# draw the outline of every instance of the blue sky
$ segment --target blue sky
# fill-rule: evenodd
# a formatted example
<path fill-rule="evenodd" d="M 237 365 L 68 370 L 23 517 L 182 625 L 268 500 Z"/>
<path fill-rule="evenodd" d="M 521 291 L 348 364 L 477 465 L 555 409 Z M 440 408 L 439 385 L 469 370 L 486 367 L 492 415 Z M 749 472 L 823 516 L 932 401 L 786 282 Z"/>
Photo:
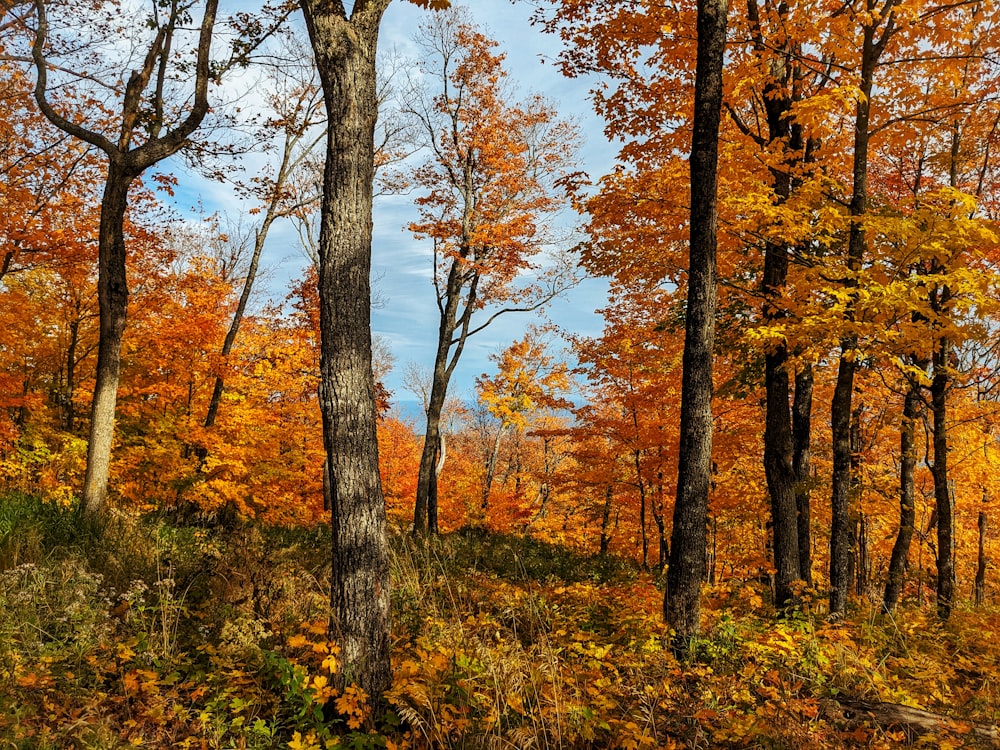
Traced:
<path fill-rule="evenodd" d="M 382 305 L 373 310 L 373 331 L 388 342 L 397 363 L 386 384 L 399 400 L 414 399 L 402 383 L 409 362 L 426 371 L 431 368 L 437 331 L 437 309 L 431 279 L 430 244 L 417 241 L 404 227 L 416 218 L 412 195 L 380 197 L 374 215 L 373 271 Z M 471 6 L 472 18 L 499 42 L 507 55 L 506 67 L 520 97 L 539 92 L 555 103 L 562 116 L 577 121 L 585 137 L 579 165 L 595 179 L 610 169 L 613 150 L 603 136 L 602 125 L 591 112 L 587 81 L 565 79 L 554 65 L 560 42 L 530 25 L 531 3 L 502 0 L 482 0 Z M 541 322 L 539 313 L 505 315 L 469 341 L 452 381 L 452 394 L 468 400 L 474 397 L 474 378 L 493 369 L 488 358 L 522 335 L 529 324 Z M 281 299 L 306 262 L 295 233 L 287 224 L 273 227 L 264 256 L 266 295 Z M 598 334 L 604 324 L 594 310 L 605 305 L 605 282 L 590 279 L 550 306 L 546 315 L 554 322 L 577 333 Z M 209 183 L 185 171 L 177 203 L 182 210 L 199 203 L 210 213 L 219 210 L 234 216 L 246 208 L 227 186 Z M 395 48 L 406 58 L 416 54 L 410 37 L 426 12 L 409 3 L 395 0 L 384 17 L 381 49 Z M 561 219 L 567 227 L 580 220 L 572 214 Z"/>

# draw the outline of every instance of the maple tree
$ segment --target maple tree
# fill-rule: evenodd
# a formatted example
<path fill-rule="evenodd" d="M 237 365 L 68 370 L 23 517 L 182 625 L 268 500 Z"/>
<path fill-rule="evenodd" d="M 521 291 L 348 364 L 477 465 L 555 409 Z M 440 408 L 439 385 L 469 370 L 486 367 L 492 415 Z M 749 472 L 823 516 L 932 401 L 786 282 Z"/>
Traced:
<path fill-rule="evenodd" d="M 177 1 L 157 10 L 150 18 L 150 31 L 155 31 L 143 58 L 123 88 L 120 111 L 108 130 L 89 128 L 71 119 L 51 100 L 50 65 L 51 51 L 48 8 L 44 0 L 35 3 L 36 31 L 31 50 L 36 72 L 35 98 L 41 113 L 59 129 L 103 151 L 108 160 L 98 237 L 98 295 L 100 306 L 100 333 L 88 452 L 88 468 L 83 490 L 83 505 L 91 514 L 100 512 L 105 503 L 113 437 L 115 405 L 120 371 L 120 348 L 127 315 L 128 293 L 124 228 L 130 186 L 146 169 L 182 149 L 208 112 L 208 92 L 211 42 L 218 0 L 207 0 L 194 49 L 194 100 L 189 111 L 172 122 L 163 91 L 171 82 L 175 35 L 180 33 L 191 9 Z"/>
<path fill-rule="evenodd" d="M 594 99 L 622 147 L 618 166 L 594 185 L 578 174 L 562 183 L 588 220 L 584 266 L 612 277 L 600 336 L 563 332 L 573 349 L 565 362 L 534 328 L 493 357 L 496 369 L 479 377 L 475 405 L 454 398 L 442 408 L 436 462 L 439 539 L 425 545 L 406 534 L 426 443 L 383 384 L 391 361 L 364 318 L 370 204 L 347 211 L 329 195 L 367 196 L 383 156 L 365 146 L 375 113 L 369 92 L 343 87 L 345 71 L 372 82 L 375 22 L 363 3 L 333 22 L 345 38 L 368 41 L 363 51 L 326 40 L 334 111 L 363 117 L 325 139 L 361 157 L 355 170 L 329 166 L 316 257 L 284 300 L 239 313 L 239 344 L 219 355 L 248 286 L 237 250 L 216 221 L 196 225 L 165 218 L 151 181 L 134 183 L 125 217 L 129 295 L 110 474 L 117 512 L 104 534 L 72 516 L 87 460 L 84 436 L 99 336 L 95 242 L 102 176 L 93 152 L 58 135 L 32 108 L 25 70 L 0 62 L 0 167 L 9 183 L 0 223 L 0 667 L 0 737 L 11 742 L 145 742 L 319 748 L 328 745 L 570 744 L 648 747 L 679 745 L 904 746 L 916 732 L 940 744 L 992 737 L 996 581 L 997 409 L 997 103 L 995 7 L 899 5 L 869 93 L 865 209 L 852 212 L 864 28 L 891 20 L 860 5 L 756 4 L 731 17 L 719 128 L 716 334 L 711 353 L 711 452 L 694 597 L 699 635 L 684 660 L 671 656 L 661 594 L 684 458 L 679 450 L 692 204 L 688 175 L 694 111 L 696 5 L 558 2 L 571 70 L 602 76 Z M 843 462 L 828 424 L 850 359 L 847 504 L 826 502 Z M 278 192 L 297 220 L 312 220 L 301 199 L 316 195 L 316 158 L 281 190 L 261 174 L 261 205 Z M 417 198 L 447 255 L 446 199 Z M 76 90 L 62 104 L 80 116 L 106 116 Z M 203 426 L 219 378 L 225 382 L 212 428 Z M 835 702 L 870 718 L 865 722 L 819 709 Z M 830 540 L 839 533 L 848 554 L 831 567 Z M 864 230 L 861 259 L 851 255 L 856 227 Z M 379 607 L 391 589 L 393 624 Z M 347 611 L 361 597 L 378 611 Z M 429 402 L 434 379 L 415 389 Z"/>
<path fill-rule="evenodd" d="M 429 55 L 427 70 L 436 88 L 415 98 L 410 107 L 424 132 L 431 156 L 411 173 L 413 182 L 428 191 L 416 200 L 422 218 L 410 226 L 415 235 L 433 243 L 433 280 L 439 313 L 439 329 L 434 356 L 423 451 L 414 514 L 414 531 L 436 533 L 436 467 L 440 453 L 439 437 L 441 412 L 452 376 L 469 338 L 484 329 L 504 313 L 536 310 L 572 283 L 572 275 L 564 260 L 542 270 L 536 259 L 549 239 L 542 229 L 543 222 L 562 207 L 564 201 L 554 185 L 572 167 L 576 136 L 573 126 L 558 119 L 552 106 L 537 96 L 520 103 L 509 103 L 502 55 L 495 51 L 496 44 L 456 11 L 437 14 L 423 27 L 419 39 Z M 534 283 L 522 284 L 520 276 L 533 271 Z"/>
<path fill-rule="evenodd" d="M 529 421 L 539 409 L 563 409 L 571 404 L 560 396 L 569 388 L 568 369 L 565 363 L 558 362 L 547 352 L 548 346 L 543 329 L 531 328 L 525 336 L 491 358 L 497 363 L 497 375 L 488 376 L 484 373 L 477 381 L 478 398 L 499 423 L 485 465 L 481 509 L 486 512 L 489 504 L 502 438 L 507 430 L 522 434 L 528 427 Z"/>

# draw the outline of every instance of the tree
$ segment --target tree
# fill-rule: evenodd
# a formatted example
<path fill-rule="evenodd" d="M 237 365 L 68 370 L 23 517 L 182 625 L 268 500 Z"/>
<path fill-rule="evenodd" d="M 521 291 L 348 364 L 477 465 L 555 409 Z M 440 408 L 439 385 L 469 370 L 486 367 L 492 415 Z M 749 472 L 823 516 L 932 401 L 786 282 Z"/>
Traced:
<path fill-rule="evenodd" d="M 138 68 L 132 71 L 124 88 L 113 134 L 86 128 L 50 100 L 48 49 L 50 45 L 48 7 L 45 0 L 35 0 L 37 24 L 32 53 L 36 71 L 35 99 L 44 116 L 59 129 L 103 151 L 109 162 L 102 200 L 98 242 L 98 292 L 100 319 L 96 380 L 92 408 L 86 475 L 82 495 L 84 511 L 95 515 L 103 509 L 106 500 L 120 369 L 120 350 L 127 317 L 128 289 L 124 225 L 130 187 L 145 170 L 183 148 L 209 111 L 208 87 L 210 78 L 210 50 L 218 0 L 206 0 L 194 51 L 193 101 L 187 114 L 172 121 L 170 104 L 163 96 L 179 62 L 190 78 L 190 61 L 178 60 L 174 46 L 183 36 L 193 5 L 177 0 L 158 5 L 147 23 L 153 35 Z"/>
<path fill-rule="evenodd" d="M 320 379 L 319 391 L 325 445 L 330 474 L 332 536 L 331 635 L 341 647 L 339 683 L 354 682 L 376 703 L 391 683 L 389 571 L 385 508 L 380 481 L 376 425 L 377 414 L 370 325 L 372 209 L 375 162 L 374 134 L 378 111 L 376 53 L 380 24 L 390 0 L 356 0 L 349 14 L 340 0 L 302 0 L 301 4 L 321 82 L 327 117 L 327 134 L 319 235 Z M 425 0 L 418 5 L 440 7 L 448 2 Z"/>
<path fill-rule="evenodd" d="M 722 103 L 723 60 L 726 40 L 728 0 L 698 0 L 698 37 L 693 128 L 690 163 L 691 197 L 690 254 L 681 399 L 679 470 L 664 606 L 665 621 L 675 630 L 675 646 L 685 651 L 690 640 L 700 629 L 700 587 L 706 573 L 706 548 L 708 497 L 711 476 L 712 416 L 712 366 L 716 293 L 717 182 L 719 131 Z"/>
<path fill-rule="evenodd" d="M 451 378 L 469 338 L 487 327 L 503 313 L 537 310 L 575 280 L 565 257 L 541 274 L 534 260 L 551 238 L 541 229 L 550 216 L 564 205 L 555 185 L 572 167 L 577 135 L 573 125 L 557 119 L 553 107 L 537 96 L 519 104 L 510 104 L 502 56 L 493 51 L 497 45 L 471 24 L 465 15 L 456 11 L 437 15 L 422 27 L 419 39 L 434 61 L 428 72 L 440 89 L 432 98 L 419 92 L 413 97 L 411 108 L 425 134 L 431 157 L 412 172 L 413 181 L 428 191 L 417 200 L 422 219 L 410 226 L 416 235 L 433 242 L 434 276 L 439 322 L 414 516 L 414 531 L 436 533 L 436 468 L 440 455 L 440 418 Z M 519 284 L 521 276 L 535 271 L 537 284 Z M 475 317 L 481 311 L 486 320 Z"/>
<path fill-rule="evenodd" d="M 321 120 L 322 100 L 311 70 L 308 75 L 299 75 L 302 53 L 296 50 L 295 58 L 287 63 L 282 72 L 271 74 L 275 90 L 267 96 L 272 115 L 258 133 L 258 140 L 266 143 L 280 133 L 279 158 L 276 172 L 254 176 L 248 191 L 264 203 L 260 225 L 253 229 L 252 249 L 239 299 L 221 349 L 223 362 L 231 353 L 256 280 L 260 260 L 271 226 L 280 218 L 303 213 L 312 207 L 319 198 L 311 184 L 304 190 L 296 190 L 293 181 L 295 174 L 309 164 L 315 148 L 322 139 Z M 208 428 L 214 426 L 223 393 L 224 381 L 221 374 L 216 377 L 212 395 L 203 425 Z"/>
<path fill-rule="evenodd" d="M 524 337 L 516 341 L 497 355 L 490 356 L 497 365 L 498 372 L 494 376 L 481 375 L 476 384 L 480 400 L 498 423 L 485 464 L 481 509 L 484 513 L 488 508 L 502 439 L 505 432 L 510 429 L 522 434 L 527 428 L 531 417 L 540 409 L 568 408 L 571 404 L 560 396 L 570 387 L 567 364 L 555 360 L 548 350 L 549 342 L 545 337 L 545 330 L 532 326 Z"/>

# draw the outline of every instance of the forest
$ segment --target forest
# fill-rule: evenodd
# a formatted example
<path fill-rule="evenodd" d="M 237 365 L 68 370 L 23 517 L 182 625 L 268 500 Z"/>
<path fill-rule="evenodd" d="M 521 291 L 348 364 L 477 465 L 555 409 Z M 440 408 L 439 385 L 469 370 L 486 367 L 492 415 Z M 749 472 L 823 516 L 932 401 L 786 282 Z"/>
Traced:
<path fill-rule="evenodd" d="M 22 750 L 150 748 L 323 750 L 327 748 L 801 748 L 1000 747 L 1000 537 L 995 509 L 1000 457 L 1000 5 L 989 0 L 745 0 L 513 0 L 561 51 L 536 73 L 584 82 L 615 159 L 605 174 L 587 172 L 584 134 L 572 111 L 515 81 L 502 47 L 478 16 L 495 5 L 408 0 L 422 18 L 401 58 L 379 36 L 390 0 L 310 0 L 229 7 L 225 0 L 2 0 L 0 55 L 0 747 Z M 384 304 L 372 262 L 376 207 L 406 201 L 416 217 L 398 230 L 425 253 L 425 275 L 411 287 L 434 305 L 433 344 L 401 377 L 391 341 L 373 331 L 372 309 Z M 545 312 L 595 277 L 606 281 L 602 332 L 589 336 Z M 282 287 L 262 259 L 277 234 L 306 260 L 301 274 Z M 244 211 L 183 212 L 194 173 Z M 520 326 L 468 383 L 460 366 L 501 323 Z"/>

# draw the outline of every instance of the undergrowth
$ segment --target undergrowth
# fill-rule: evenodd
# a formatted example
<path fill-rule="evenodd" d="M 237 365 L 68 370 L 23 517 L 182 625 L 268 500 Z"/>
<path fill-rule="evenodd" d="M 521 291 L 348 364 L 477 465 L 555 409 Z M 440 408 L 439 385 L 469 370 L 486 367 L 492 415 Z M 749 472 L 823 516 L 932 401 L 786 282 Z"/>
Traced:
<path fill-rule="evenodd" d="M 997 612 L 957 612 L 946 628 L 921 609 L 904 609 L 891 619 L 859 606 L 849 620 L 833 624 L 809 612 L 775 619 L 756 583 L 728 582 L 706 591 L 704 633 L 683 663 L 672 657 L 660 616 L 662 595 L 652 578 L 624 560 L 586 558 L 533 540 L 468 531 L 422 544 L 405 537 L 393 539 L 394 685 L 375 717 L 360 692 L 332 690 L 338 645 L 327 640 L 330 536 L 326 529 L 288 530 L 241 525 L 225 529 L 176 524 L 167 516 L 110 516 L 100 527 L 84 524 L 73 511 L 21 495 L 0 496 L 0 747 L 35 748 L 386 748 L 789 748 L 898 747 L 913 739 L 899 732 L 843 720 L 832 699 L 842 695 L 920 706 L 962 719 L 995 722 L 1000 716 L 1000 648 L 992 635 L 1000 625 Z M 961 725 L 953 737 L 932 737 L 934 746 L 962 746 Z M 336 707 L 336 722 L 323 713 L 328 700 Z"/>

